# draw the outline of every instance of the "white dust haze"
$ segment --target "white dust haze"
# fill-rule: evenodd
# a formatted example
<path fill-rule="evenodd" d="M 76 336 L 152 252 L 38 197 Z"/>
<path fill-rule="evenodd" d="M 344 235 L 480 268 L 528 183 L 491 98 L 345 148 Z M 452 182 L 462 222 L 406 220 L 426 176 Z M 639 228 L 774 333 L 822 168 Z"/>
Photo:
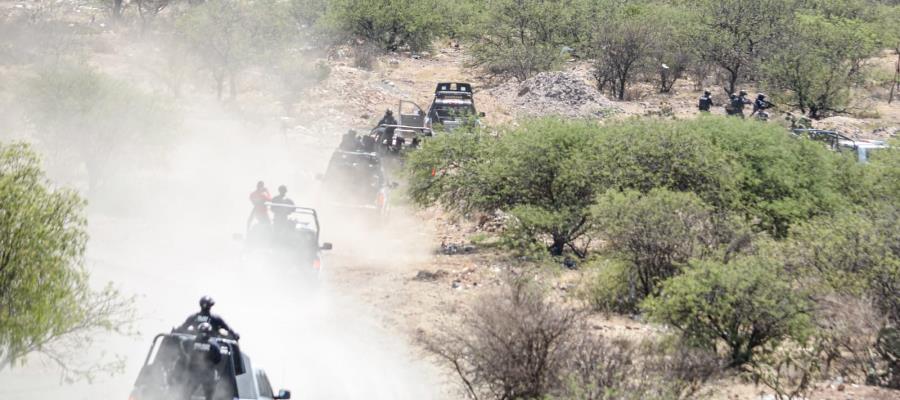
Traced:
<path fill-rule="evenodd" d="M 382 326 L 379 314 L 389 312 L 358 303 L 347 289 L 331 285 L 326 278 L 317 285 L 306 285 L 297 267 L 271 264 L 243 256 L 242 243 L 232 237 L 242 232 L 250 207 L 247 197 L 257 180 L 264 180 L 271 192 L 284 183 L 297 204 L 313 204 L 319 185 L 314 175 L 323 172 L 340 133 L 323 127 L 321 138 L 282 134 L 277 127 L 248 126 L 217 106 L 207 106 L 184 119 L 184 133 L 156 168 L 142 169 L 123 164 L 120 171 L 136 178 L 126 188 L 103 199 L 88 199 L 101 204 L 121 203 L 125 211 L 112 213 L 92 209 L 89 215 L 90 235 L 87 265 L 97 286 L 110 280 L 127 295 L 136 295 L 140 334 L 136 338 L 106 337 L 92 349 L 127 356 L 127 369 L 122 375 L 101 378 L 90 384 L 60 385 L 58 371 L 34 358 L 28 365 L 0 374 L 0 400 L 86 399 L 126 400 L 155 333 L 166 332 L 198 309 L 197 302 L 202 295 L 212 295 L 218 304 L 213 309 L 241 334 L 242 349 L 250 356 L 255 367 L 266 369 L 274 389 L 291 389 L 295 399 L 447 399 L 440 375 L 402 336 Z M 359 265 L 371 262 L 374 268 L 392 262 L 389 254 L 411 248 L 403 243 L 409 232 L 381 232 L 377 241 L 358 240 L 376 233 L 354 231 L 352 221 L 331 221 L 323 217 L 322 240 L 333 242 L 336 248 L 326 256 L 326 268 L 337 269 L 349 262 Z M 403 257 L 404 262 L 418 258 L 416 254 Z"/>

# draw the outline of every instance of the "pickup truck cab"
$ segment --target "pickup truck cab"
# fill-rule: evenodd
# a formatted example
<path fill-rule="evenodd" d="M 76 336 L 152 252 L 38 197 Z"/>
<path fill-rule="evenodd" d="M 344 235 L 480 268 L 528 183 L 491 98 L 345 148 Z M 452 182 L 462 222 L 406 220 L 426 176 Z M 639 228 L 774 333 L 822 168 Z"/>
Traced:
<path fill-rule="evenodd" d="M 157 334 L 134 385 L 128 400 L 162 400 L 181 399 L 184 393 L 187 374 L 183 348 L 194 341 L 194 335 L 181 333 Z M 220 378 L 216 384 L 214 399 L 243 400 L 289 400 L 291 396 L 290 390 L 281 390 L 275 394 L 264 369 L 254 368 L 249 357 L 241 351 L 237 341 L 223 338 L 216 338 L 221 351 L 222 361 L 216 367 L 216 372 Z M 190 400 L 205 400 L 200 390 L 195 390 Z"/>

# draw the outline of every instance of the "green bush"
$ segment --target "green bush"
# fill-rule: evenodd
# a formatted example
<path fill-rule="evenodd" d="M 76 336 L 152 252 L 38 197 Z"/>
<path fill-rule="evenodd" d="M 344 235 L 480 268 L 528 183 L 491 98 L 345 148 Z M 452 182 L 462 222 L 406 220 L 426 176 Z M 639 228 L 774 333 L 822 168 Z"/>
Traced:
<path fill-rule="evenodd" d="M 784 91 L 784 102 L 798 108 L 812 118 L 821 118 L 832 112 L 844 112 L 850 101 L 850 88 L 862 81 L 864 71 L 862 67 L 864 60 L 877 54 L 881 47 L 874 27 L 858 20 L 817 15 L 799 15 L 784 36 L 783 43 L 766 62 L 763 69 L 766 85 L 774 91 Z"/>
<path fill-rule="evenodd" d="M 0 290 L 0 372 L 22 365 L 29 354 L 41 354 L 62 369 L 66 379 L 89 378 L 97 374 L 120 371 L 124 365 L 120 362 L 102 360 L 90 361 L 93 357 L 71 349 L 88 347 L 98 333 L 128 330 L 132 320 L 130 300 L 124 299 L 111 287 L 96 292 L 89 285 L 89 274 L 83 267 L 83 258 L 88 237 L 84 212 L 85 201 L 73 190 L 56 190 L 48 184 L 40 165 L 40 159 L 26 144 L 0 144 Z"/>
<path fill-rule="evenodd" d="M 598 126 L 588 122 L 570 122 L 557 119 L 529 120 L 516 127 L 512 127 L 499 134 L 456 132 L 427 141 L 420 150 L 411 154 L 407 163 L 410 179 L 410 195 L 420 206 L 439 202 L 445 207 L 464 213 L 474 211 L 493 212 L 498 209 L 512 213 L 517 232 L 527 232 L 533 241 L 547 241 L 550 254 L 559 255 L 568 247 L 583 256 L 585 249 L 578 247 L 577 242 L 587 231 L 589 221 L 588 210 L 597 191 L 597 181 L 591 178 L 591 170 L 585 162 L 588 144 L 599 132 Z"/>
<path fill-rule="evenodd" d="M 836 167 L 843 165 L 839 157 L 816 143 L 793 139 L 781 128 L 755 122 L 721 118 L 705 118 L 693 121 L 630 120 L 601 126 L 590 122 L 552 119 L 528 121 L 495 134 L 484 132 L 457 132 L 427 141 L 421 150 L 411 154 L 407 164 L 411 198 L 420 205 L 439 203 L 464 215 L 474 211 L 493 212 L 499 210 L 512 214 L 519 243 L 524 235 L 537 242 L 549 243 L 552 255 L 570 249 L 583 256 L 589 248 L 585 240 L 591 224 L 588 209 L 595 202 L 595 196 L 608 190 L 649 192 L 655 189 L 667 189 L 674 192 L 691 192 L 711 207 L 717 224 L 734 217 L 747 221 L 753 229 L 784 238 L 792 224 L 830 213 L 849 204 L 850 199 L 836 183 Z"/>
<path fill-rule="evenodd" d="M 766 59 L 779 44 L 778 40 L 790 24 L 795 7 L 793 3 L 780 0 L 704 0 L 691 5 L 700 14 L 700 20 L 692 35 L 693 47 L 704 61 L 715 66 L 720 72 L 726 93 L 736 93 L 739 85 L 753 75 L 760 61 Z"/>
<path fill-rule="evenodd" d="M 794 273 L 810 285 L 817 285 L 821 294 L 833 292 L 843 295 L 853 295 L 871 299 L 876 309 L 896 326 L 900 326 L 900 275 L 900 216 L 900 208 L 892 205 L 870 210 L 872 216 L 862 213 L 845 213 L 829 218 L 820 218 L 798 225 L 785 246 L 788 250 L 789 259 L 795 269 Z"/>
<path fill-rule="evenodd" d="M 810 305 L 804 294 L 782 278 L 783 272 L 777 261 L 760 257 L 738 259 L 728 264 L 709 261 L 698 261 L 682 274 L 665 282 L 659 295 L 646 299 L 642 306 L 652 320 L 669 325 L 680 331 L 689 344 L 715 350 L 720 342 L 727 347 L 731 367 L 739 367 L 751 361 L 757 352 L 767 347 L 771 348 L 784 339 L 795 338 L 801 343 L 810 330 Z"/>
<path fill-rule="evenodd" d="M 673 192 L 666 189 L 653 189 L 644 195 L 636 191 L 609 192 L 599 197 L 597 204 L 592 207 L 592 222 L 597 235 L 614 253 L 628 262 L 628 266 L 618 278 L 627 283 L 628 295 L 620 306 L 634 305 L 645 297 L 655 293 L 659 283 L 677 274 L 689 259 L 703 256 L 715 251 L 718 244 L 712 214 L 712 209 L 693 193 Z M 621 280 L 614 285 L 621 285 Z"/>
<path fill-rule="evenodd" d="M 627 262 L 619 260 L 602 259 L 592 263 L 590 267 L 596 271 L 585 287 L 582 296 L 593 309 L 609 313 L 632 313 L 638 310 L 640 302 L 643 298 L 638 296 L 634 290 L 636 286 L 633 284 L 633 267 Z"/>
<path fill-rule="evenodd" d="M 567 0 L 559 2 L 552 2 L 540 0 L 501 0 L 482 3 L 476 16 L 471 22 L 471 28 L 466 34 L 473 41 L 472 52 L 476 64 L 484 67 L 494 74 L 512 76 L 524 81 L 535 73 L 551 69 L 562 61 L 564 47 L 574 47 L 580 39 L 579 36 L 590 32 L 584 25 L 587 15 L 587 2 L 576 0 Z"/>
<path fill-rule="evenodd" d="M 594 58 L 594 76 L 597 80 L 599 91 L 609 88 L 612 95 L 619 100 L 624 100 L 627 88 L 645 65 L 651 61 L 650 52 L 653 44 L 658 38 L 654 35 L 660 26 L 653 23 L 653 7 L 642 7 L 628 4 L 620 7 L 612 7 L 603 12 L 603 23 L 598 25 L 591 41 L 591 51 Z"/>
<path fill-rule="evenodd" d="M 620 190 L 634 189 L 644 193 L 656 188 L 665 188 L 675 191 L 689 191 L 698 195 L 706 202 L 720 209 L 731 209 L 738 201 L 738 183 L 735 179 L 741 166 L 717 145 L 715 136 L 736 134 L 743 126 L 736 125 L 725 127 L 715 126 L 730 121 L 714 121 L 707 119 L 700 123 L 686 122 L 669 122 L 634 119 L 626 122 L 607 126 L 608 134 L 595 143 L 596 148 L 593 168 L 599 180 L 607 187 Z"/>
<path fill-rule="evenodd" d="M 856 182 L 863 182 L 865 177 L 869 181 L 859 184 L 854 188 L 865 197 L 861 198 L 868 204 L 890 204 L 900 197 L 900 140 L 894 140 L 890 143 L 891 148 L 887 150 L 875 152 L 872 156 L 869 164 L 865 166 L 868 170 L 870 174 L 857 176 Z"/>
<path fill-rule="evenodd" d="M 481 131 L 470 132 L 460 131 L 450 135 L 440 135 L 423 143 L 422 148 L 418 151 L 410 153 L 405 166 L 405 172 L 408 178 L 408 193 L 414 203 L 424 206 L 439 203 L 449 209 L 465 214 L 479 210 L 480 201 L 476 198 L 482 193 L 482 165 L 487 157 L 489 147 L 493 145 L 498 139 Z"/>
<path fill-rule="evenodd" d="M 366 40 L 384 50 L 395 51 L 403 47 L 409 47 L 413 52 L 429 48 L 433 39 L 440 33 L 441 23 L 441 14 L 436 11 L 438 2 L 429 0 L 414 1 L 390 0 L 332 0 L 326 15 L 327 22 L 332 30 Z"/>
<path fill-rule="evenodd" d="M 839 157 L 816 143 L 793 139 L 781 127 L 730 118 L 702 118 L 689 121 L 658 121 L 634 120 L 606 126 L 593 152 L 593 168 L 601 186 L 618 190 L 633 189 L 643 192 L 656 188 L 693 192 L 719 212 L 737 214 L 753 224 L 757 230 L 768 232 L 777 237 L 786 235 L 792 223 L 828 213 L 847 205 L 847 200 L 833 180 Z"/>

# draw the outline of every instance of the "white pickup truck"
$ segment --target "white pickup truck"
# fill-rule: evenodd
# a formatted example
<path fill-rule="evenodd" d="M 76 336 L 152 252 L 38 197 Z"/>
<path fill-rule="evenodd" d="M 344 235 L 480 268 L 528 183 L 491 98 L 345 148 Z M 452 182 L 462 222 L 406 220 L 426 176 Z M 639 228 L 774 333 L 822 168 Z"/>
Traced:
<path fill-rule="evenodd" d="M 857 161 L 861 163 L 866 163 L 873 151 L 890 148 L 884 141 L 860 139 L 853 139 L 834 131 L 815 129 L 793 129 L 792 133 L 799 137 L 806 137 L 810 139 L 824 142 L 833 150 L 840 152 L 848 151 L 852 151 L 856 153 Z"/>

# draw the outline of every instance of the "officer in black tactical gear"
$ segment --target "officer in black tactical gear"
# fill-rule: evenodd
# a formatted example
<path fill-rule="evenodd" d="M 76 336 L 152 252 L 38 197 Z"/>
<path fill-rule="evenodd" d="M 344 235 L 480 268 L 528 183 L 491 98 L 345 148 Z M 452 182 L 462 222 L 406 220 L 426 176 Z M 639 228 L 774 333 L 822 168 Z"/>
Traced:
<path fill-rule="evenodd" d="M 356 151 L 360 147 L 360 143 L 357 137 L 356 131 L 351 128 L 348 132 L 343 135 L 339 148 L 346 151 Z"/>
<path fill-rule="evenodd" d="M 731 99 L 729 104 L 731 109 L 728 113 L 729 115 L 738 116 L 745 118 L 743 110 L 745 106 L 751 104 L 751 101 L 747 97 L 747 91 L 741 90 L 738 95 L 732 94 Z"/>
<path fill-rule="evenodd" d="M 222 329 L 226 330 L 235 340 L 239 340 L 240 335 L 229 327 L 221 317 L 210 312 L 211 308 L 215 303 L 211 297 L 207 296 L 203 296 L 199 302 L 201 311 L 190 316 L 186 320 L 177 330 L 181 332 L 188 332 L 188 328 L 192 326 L 197 330 L 202 323 L 209 323 L 215 335 Z"/>
<path fill-rule="evenodd" d="M 378 142 L 389 146 L 393 144 L 393 140 L 395 129 L 394 125 L 398 124 L 397 120 L 395 119 L 391 110 L 387 109 L 384 116 L 378 123 L 379 129 Z"/>
<path fill-rule="evenodd" d="M 272 199 L 271 203 L 273 204 L 271 208 L 273 216 L 273 223 L 276 230 L 282 231 L 291 228 L 288 218 L 290 214 L 294 211 L 294 207 L 295 203 L 289 198 L 287 196 L 287 189 L 285 185 L 281 185 L 278 189 L 279 194 Z"/>
<path fill-rule="evenodd" d="M 213 326 L 208 322 L 202 322 L 197 327 L 197 337 L 190 342 L 187 349 L 182 348 L 187 361 L 187 376 L 182 399 L 189 400 L 198 387 L 202 388 L 205 400 L 212 400 L 215 393 L 216 386 L 219 380 L 218 366 L 222 360 L 221 349 L 216 339 L 212 337 Z"/>
<path fill-rule="evenodd" d="M 388 109 L 386 109 L 385 113 L 382 119 L 380 120 L 378 124 L 379 126 L 384 125 L 397 125 L 397 120 L 394 118 L 392 110 Z"/>
<path fill-rule="evenodd" d="M 760 114 L 759 118 L 763 118 L 763 114 L 765 114 L 764 110 L 765 110 L 774 106 L 774 104 L 766 100 L 766 94 L 759 93 L 756 99 L 753 103 L 753 110 L 750 115 L 751 117 L 758 113 Z M 767 118 L 768 116 L 766 113 L 765 117 Z"/>
<path fill-rule="evenodd" d="M 709 90 L 705 90 L 703 95 L 699 98 L 699 102 L 698 107 L 701 112 L 706 112 L 706 113 L 710 112 L 710 108 L 715 105 L 714 104 Z"/>

